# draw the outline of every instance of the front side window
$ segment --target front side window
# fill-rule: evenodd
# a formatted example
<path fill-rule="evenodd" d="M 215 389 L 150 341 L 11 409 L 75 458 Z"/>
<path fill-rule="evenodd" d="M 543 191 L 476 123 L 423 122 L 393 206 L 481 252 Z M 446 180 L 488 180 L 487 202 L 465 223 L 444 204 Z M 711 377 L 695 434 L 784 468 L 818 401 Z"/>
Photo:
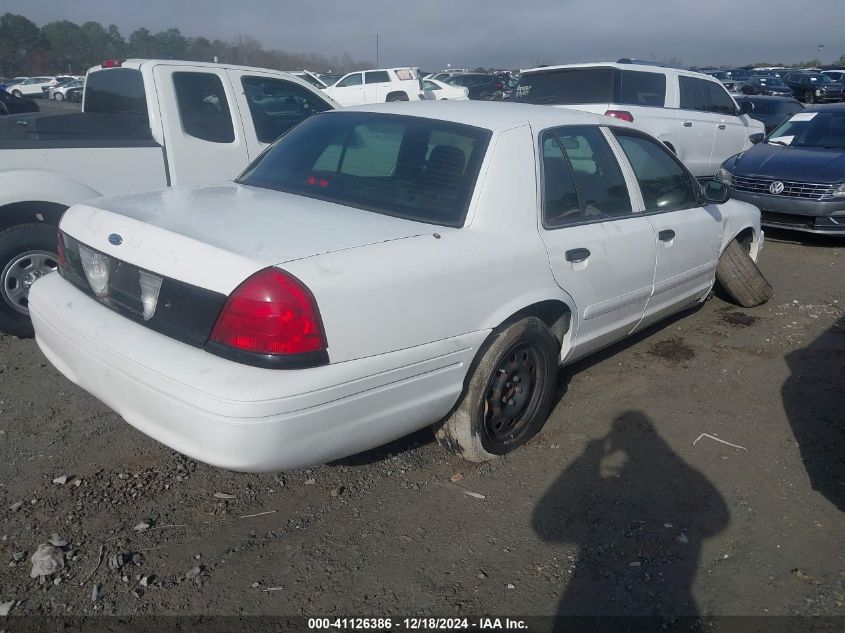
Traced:
<path fill-rule="evenodd" d="M 328 103 L 301 86 L 288 81 L 257 76 L 244 76 L 241 81 L 247 101 L 257 138 L 264 143 L 271 143 L 291 128 L 312 115 L 330 109 Z"/>
<path fill-rule="evenodd" d="M 705 112 L 709 111 L 709 104 L 704 89 L 705 82 L 696 78 L 679 75 L 680 99 L 680 107 L 681 109 Z"/>
<path fill-rule="evenodd" d="M 346 77 L 337 83 L 337 87 L 344 87 L 357 86 L 362 84 L 362 78 L 361 73 L 356 73 Z"/>
<path fill-rule="evenodd" d="M 629 161 L 633 169 L 639 185 L 647 212 L 673 211 L 699 206 L 697 192 L 690 176 L 663 144 L 623 130 L 615 129 L 614 133 Z"/>
<path fill-rule="evenodd" d="M 573 176 L 579 199 L 580 218 L 571 218 L 570 221 L 582 221 L 623 216 L 632 213 L 628 189 L 614 154 L 598 127 L 564 127 L 551 132 L 567 160 Z"/>
<path fill-rule="evenodd" d="M 709 104 L 709 111 L 713 113 L 731 116 L 737 115 L 736 107 L 732 99 L 723 86 L 714 82 L 704 82 Z"/>
<path fill-rule="evenodd" d="M 390 82 L 390 78 L 388 72 L 384 71 L 370 71 L 365 73 L 365 83 L 369 84 L 378 83 L 386 83 Z"/>
<path fill-rule="evenodd" d="M 622 71 L 621 76 L 621 83 L 619 93 L 618 103 L 628 105 L 654 106 L 661 107 L 665 105 L 666 79 L 664 74 L 658 73 L 629 71 Z"/>
<path fill-rule="evenodd" d="M 284 136 L 238 180 L 243 184 L 277 190 L 427 223 L 451 226 L 462 226 L 491 133 L 481 128 L 431 119 L 366 112 L 340 112 L 311 117 Z"/>
<path fill-rule="evenodd" d="M 232 143 L 235 139 L 234 128 L 225 91 L 220 77 L 216 74 L 199 72 L 173 72 L 173 80 L 180 118 L 185 134 L 203 140 L 215 143 Z"/>

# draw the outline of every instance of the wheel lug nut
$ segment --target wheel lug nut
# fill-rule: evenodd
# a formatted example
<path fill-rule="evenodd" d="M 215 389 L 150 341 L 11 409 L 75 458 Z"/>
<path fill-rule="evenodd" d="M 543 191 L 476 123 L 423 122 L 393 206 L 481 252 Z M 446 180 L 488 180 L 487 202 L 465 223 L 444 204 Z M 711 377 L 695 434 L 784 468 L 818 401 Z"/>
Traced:
<path fill-rule="evenodd" d="M 507 403 L 509 407 L 514 405 L 514 401 L 513 399 L 509 399 Z"/>
<path fill-rule="evenodd" d="M 521 380 L 519 376 L 518 375 L 514 375 L 512 379 L 514 383 L 519 383 Z"/>

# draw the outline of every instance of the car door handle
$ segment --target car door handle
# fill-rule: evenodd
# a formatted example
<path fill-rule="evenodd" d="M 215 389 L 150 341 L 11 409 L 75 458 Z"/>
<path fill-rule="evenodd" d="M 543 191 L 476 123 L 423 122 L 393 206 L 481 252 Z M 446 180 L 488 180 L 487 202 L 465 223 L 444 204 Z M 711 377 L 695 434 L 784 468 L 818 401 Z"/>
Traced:
<path fill-rule="evenodd" d="M 683 124 L 684 127 L 692 127 L 693 125 L 692 121 L 684 121 Z"/>
<path fill-rule="evenodd" d="M 717 125 L 718 129 L 722 130 L 726 129 L 726 125 L 721 123 Z"/>
<path fill-rule="evenodd" d="M 580 263 L 585 261 L 589 258 L 591 253 L 588 249 L 584 248 L 579 248 L 575 249 L 572 249 L 565 252 L 565 259 L 570 262 L 575 263 Z"/>
<path fill-rule="evenodd" d="M 674 230 L 669 229 L 667 230 L 662 230 L 658 233 L 658 237 L 660 241 L 667 242 L 671 241 L 675 236 Z"/>

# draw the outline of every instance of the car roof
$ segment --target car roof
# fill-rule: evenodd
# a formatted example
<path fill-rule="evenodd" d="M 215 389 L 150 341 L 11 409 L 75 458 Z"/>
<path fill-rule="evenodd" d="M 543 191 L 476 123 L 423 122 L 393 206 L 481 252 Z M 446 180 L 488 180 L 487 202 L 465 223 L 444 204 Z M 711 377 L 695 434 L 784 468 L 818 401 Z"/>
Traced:
<path fill-rule="evenodd" d="M 792 97 L 779 96 L 769 95 L 736 95 L 734 97 L 737 101 L 744 100 L 752 100 L 775 101 L 793 101 L 797 102 L 797 100 Z"/>
<path fill-rule="evenodd" d="M 828 112 L 845 113 L 845 102 L 839 102 L 841 103 L 822 104 L 813 106 L 805 109 L 806 112 Z"/>
<path fill-rule="evenodd" d="M 502 131 L 526 123 L 541 129 L 567 125 L 597 125 L 610 123 L 628 125 L 626 122 L 591 113 L 552 106 L 507 102 L 465 101 L 446 101 L 420 100 L 422 101 L 372 104 L 345 108 L 334 112 L 346 112 L 351 111 L 384 113 L 422 117 L 484 128 L 494 131 Z"/>
<path fill-rule="evenodd" d="M 596 63 L 566 64 L 562 65 L 544 66 L 520 70 L 522 74 L 566 69 L 589 68 L 608 67 L 639 72 L 650 72 L 666 74 L 673 74 L 689 76 L 694 76 L 705 79 L 709 81 L 717 81 L 714 77 L 703 72 L 672 67 L 646 64 L 642 63 L 598 62 Z M 708 72 L 731 72 L 718 70 Z"/>

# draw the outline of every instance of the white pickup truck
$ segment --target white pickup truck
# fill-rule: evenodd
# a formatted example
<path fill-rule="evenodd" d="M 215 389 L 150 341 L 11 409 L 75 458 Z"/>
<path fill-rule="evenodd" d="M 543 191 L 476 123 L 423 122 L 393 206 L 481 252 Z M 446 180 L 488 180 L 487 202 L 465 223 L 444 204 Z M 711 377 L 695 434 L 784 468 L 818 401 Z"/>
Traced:
<path fill-rule="evenodd" d="M 182 61 L 130 60 L 110 61 L 88 70 L 82 112 L 56 115 L 33 114 L 3 117 L 0 121 L 0 331 L 20 336 L 33 335 L 28 312 L 28 291 L 34 280 L 57 268 L 56 227 L 63 212 L 72 204 L 101 196 L 157 190 L 172 186 L 197 186 L 232 180 L 277 137 L 310 115 L 338 107 L 336 102 L 308 83 L 285 72 L 254 68 Z"/>

